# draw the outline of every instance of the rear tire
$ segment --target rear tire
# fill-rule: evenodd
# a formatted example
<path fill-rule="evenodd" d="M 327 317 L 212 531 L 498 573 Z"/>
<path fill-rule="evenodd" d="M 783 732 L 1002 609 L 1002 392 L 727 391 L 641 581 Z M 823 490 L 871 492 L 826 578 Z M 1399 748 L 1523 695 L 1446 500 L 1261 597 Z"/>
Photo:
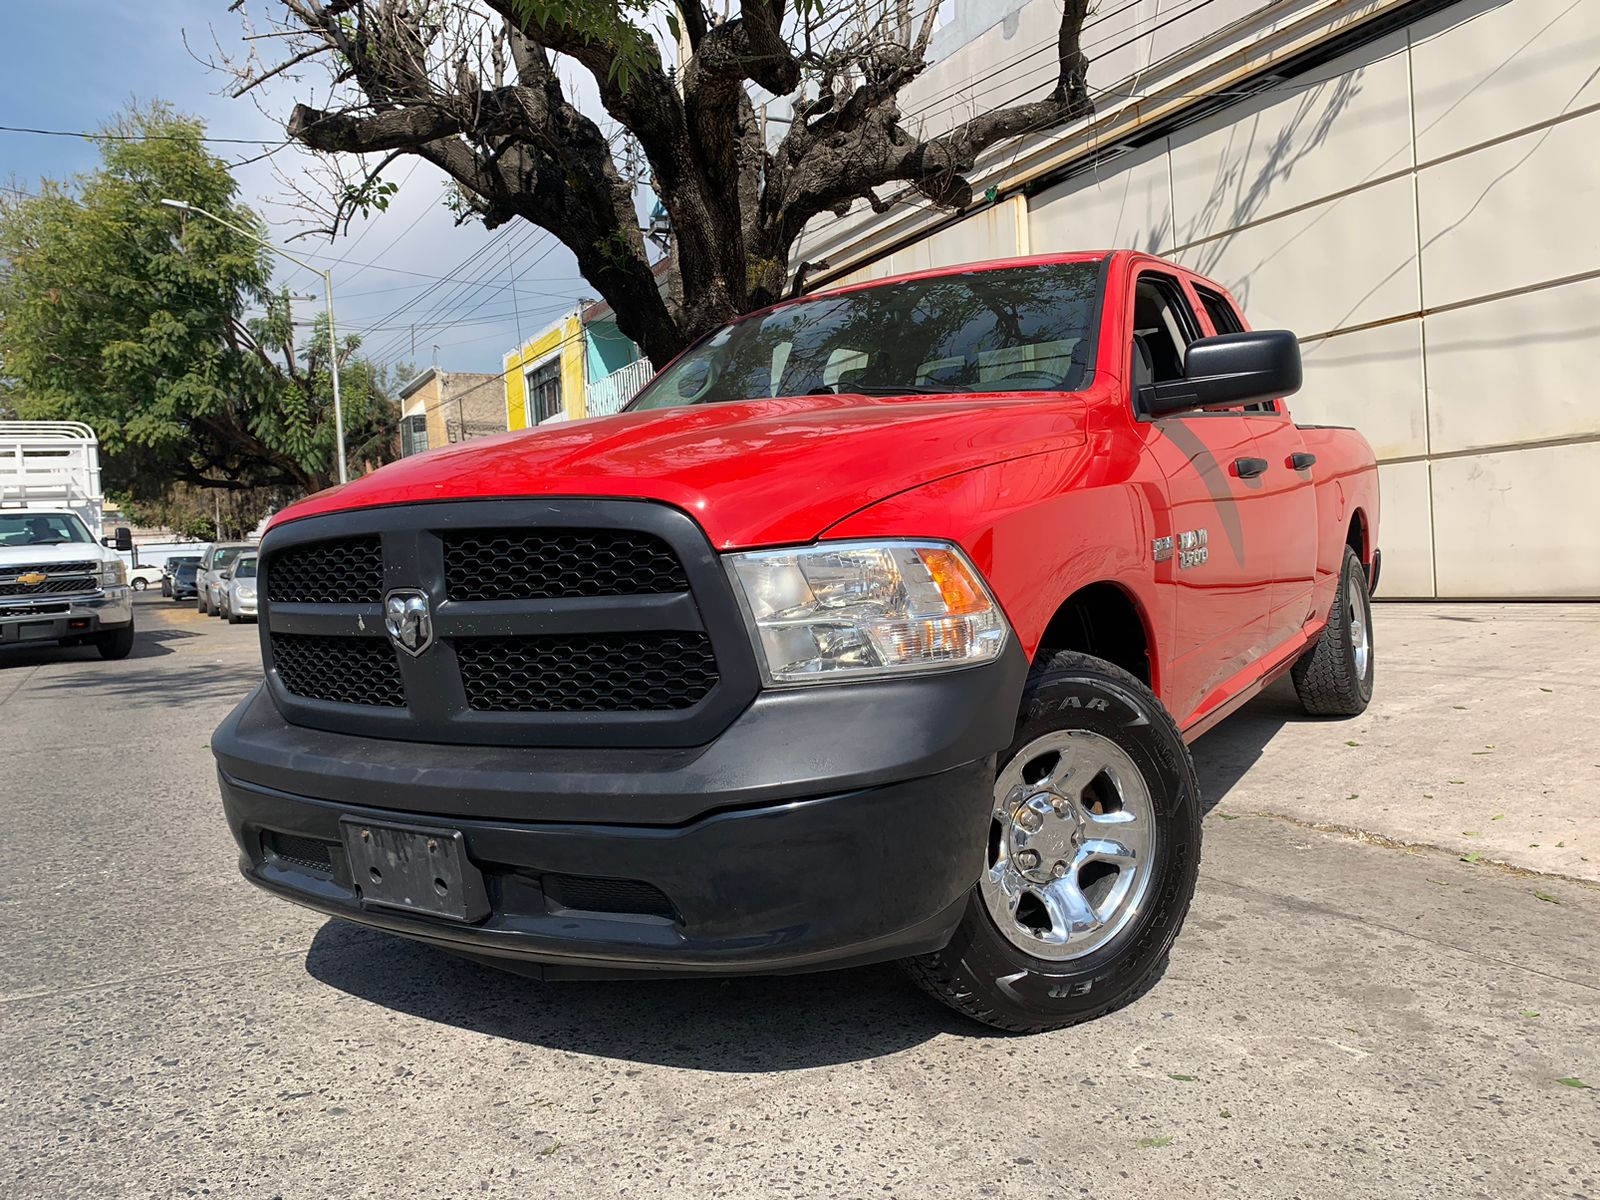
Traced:
<path fill-rule="evenodd" d="M 1039 1032 L 1091 1020 L 1134 1000 L 1158 980 L 1193 896 L 1201 847 L 1201 794 L 1193 764 L 1176 725 L 1151 691 L 1126 671 L 1084 654 L 1063 651 L 1032 671 L 1025 689 L 1013 744 L 1001 755 L 984 877 L 974 887 L 960 923 L 946 948 L 903 962 L 914 980 L 943 1003 L 988 1026 L 1014 1032 Z"/>
<path fill-rule="evenodd" d="M 141 578 L 135 578 L 131 585 L 133 589 L 138 592 L 142 592 L 147 589 L 148 585 L 147 581 Z"/>
<path fill-rule="evenodd" d="M 1346 546 L 1340 584 L 1327 623 L 1316 644 L 1292 667 L 1292 677 L 1299 698 L 1307 714 L 1319 716 L 1356 716 L 1367 708 L 1373 690 L 1375 662 L 1370 599 L 1365 568 L 1355 551 Z"/>
<path fill-rule="evenodd" d="M 107 660 L 120 660 L 128 657 L 134 645 L 135 633 L 134 625 L 131 621 L 128 625 L 108 632 L 101 633 L 95 636 L 95 643 L 101 657 Z"/>

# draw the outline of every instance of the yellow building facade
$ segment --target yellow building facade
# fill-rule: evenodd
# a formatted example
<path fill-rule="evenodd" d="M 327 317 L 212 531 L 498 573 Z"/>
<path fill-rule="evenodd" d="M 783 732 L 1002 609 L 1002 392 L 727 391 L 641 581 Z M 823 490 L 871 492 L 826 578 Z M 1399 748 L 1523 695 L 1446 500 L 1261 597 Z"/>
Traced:
<path fill-rule="evenodd" d="M 517 430 L 555 419 L 576 419 L 585 416 L 585 370 L 583 329 L 577 313 L 571 313 L 503 357 L 507 430 Z"/>

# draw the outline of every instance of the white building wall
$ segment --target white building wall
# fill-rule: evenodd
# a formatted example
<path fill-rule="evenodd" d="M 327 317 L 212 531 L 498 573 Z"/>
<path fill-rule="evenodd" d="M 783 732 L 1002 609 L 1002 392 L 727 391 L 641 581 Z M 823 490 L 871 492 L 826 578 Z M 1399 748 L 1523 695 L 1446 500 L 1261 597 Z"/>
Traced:
<path fill-rule="evenodd" d="M 1329 63 L 1238 101 L 1203 120 L 1032 195 L 1016 252 L 1127 246 L 1166 254 L 1222 282 L 1239 297 L 1255 327 L 1291 327 L 1302 336 L 1308 382 L 1291 406 L 1301 420 L 1355 425 L 1371 440 L 1381 463 L 1385 596 L 1600 597 L 1600 152 L 1600 0 L 1463 0 Z M 1185 72 L 1226 72 L 1308 25 L 1317 5 L 1219 0 L 1198 12 L 1194 0 L 1144 0 L 1120 9 L 1121 44 L 1101 45 L 1116 78 L 1146 72 L 1140 85 L 1160 91 Z M 1011 226 L 1011 200 L 851 273 L 853 278 L 994 256 Z M 871 248 L 879 229 L 821 230 L 841 254 Z M 1322 5 L 1326 32 L 1382 5 Z M 1020 31 L 1036 10 L 1055 6 L 1036 0 L 1016 15 Z"/>

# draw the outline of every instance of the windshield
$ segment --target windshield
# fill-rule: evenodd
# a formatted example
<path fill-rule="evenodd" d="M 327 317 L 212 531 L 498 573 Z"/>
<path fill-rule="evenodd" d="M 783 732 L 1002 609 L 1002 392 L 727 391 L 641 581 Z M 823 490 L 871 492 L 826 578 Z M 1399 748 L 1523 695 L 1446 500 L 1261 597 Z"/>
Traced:
<path fill-rule="evenodd" d="M 239 559 L 233 571 L 233 578 L 238 579 L 255 578 L 257 558 L 251 554 Z"/>
<path fill-rule="evenodd" d="M 1099 301 L 1098 261 L 994 269 L 933 277 L 797 302 L 726 326 L 685 353 L 642 391 L 629 410 L 835 392 L 902 394 L 916 392 L 1076 391 L 1084 384 Z"/>
<path fill-rule="evenodd" d="M 182 578 L 192 578 L 196 576 L 198 572 L 199 566 L 198 562 L 185 561 L 178 564 L 174 573 L 175 577 Z"/>
<path fill-rule="evenodd" d="M 0 514 L 0 547 L 56 545 L 66 543 L 91 543 L 95 542 L 80 518 L 70 513 L 21 513 Z"/>
<path fill-rule="evenodd" d="M 244 551 L 242 547 L 217 549 L 212 556 L 211 569 L 216 570 L 224 569 L 236 559 Z"/>

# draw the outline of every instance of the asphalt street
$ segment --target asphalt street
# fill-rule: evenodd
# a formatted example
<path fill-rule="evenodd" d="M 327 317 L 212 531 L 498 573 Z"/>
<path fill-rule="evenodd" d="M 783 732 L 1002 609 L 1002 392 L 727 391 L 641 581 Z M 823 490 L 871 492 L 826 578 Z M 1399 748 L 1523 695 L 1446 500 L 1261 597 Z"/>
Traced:
<path fill-rule="evenodd" d="M 1600 641 L 1600 608 L 1379 606 L 1379 701 L 1355 722 L 1307 721 L 1276 690 L 1194 747 L 1212 808 L 1197 900 L 1163 981 L 1131 1007 L 1088 1026 L 1035 1037 L 995 1036 L 936 1006 L 889 967 L 773 980 L 538 984 L 294 908 L 246 886 L 217 803 L 209 731 L 259 677 L 256 634 L 145 596 L 134 657 L 105 664 L 89 649 L 0 653 L 0 1197 L 927 1197 L 1600 1197 L 1600 890 L 1593 884 L 1597 697 L 1572 648 Z M 1540 646 L 1557 677 L 1540 676 L 1527 656 Z"/>

